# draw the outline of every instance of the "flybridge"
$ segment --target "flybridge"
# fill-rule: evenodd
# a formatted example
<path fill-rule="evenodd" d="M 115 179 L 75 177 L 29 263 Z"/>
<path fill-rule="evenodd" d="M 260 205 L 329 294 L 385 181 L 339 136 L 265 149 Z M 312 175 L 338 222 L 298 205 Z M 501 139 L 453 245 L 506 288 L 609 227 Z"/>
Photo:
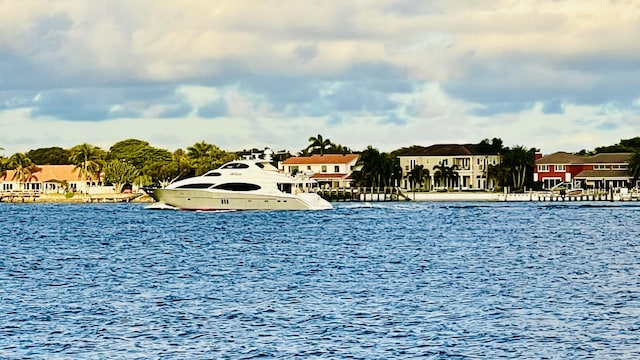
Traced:
<path fill-rule="evenodd" d="M 265 150 L 261 152 L 252 152 L 249 154 L 241 156 L 243 160 L 264 160 L 270 162 L 272 161 L 273 155 L 273 151 L 269 148 L 265 148 Z"/>

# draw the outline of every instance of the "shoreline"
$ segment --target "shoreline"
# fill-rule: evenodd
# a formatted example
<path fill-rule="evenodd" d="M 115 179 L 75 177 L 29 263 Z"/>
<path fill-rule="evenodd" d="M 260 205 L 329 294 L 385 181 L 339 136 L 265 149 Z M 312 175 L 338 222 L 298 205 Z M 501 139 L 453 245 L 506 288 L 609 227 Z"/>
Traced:
<path fill-rule="evenodd" d="M 135 193 L 133 194 L 92 194 L 88 195 L 80 194 L 75 194 L 71 197 L 68 197 L 64 194 L 42 194 L 36 197 L 32 196 L 26 196 L 22 197 L 18 196 L 11 198 L 5 198 L 0 203 L 14 204 L 23 203 L 75 203 L 79 204 L 84 203 L 120 203 L 124 202 L 141 203 L 152 203 L 153 199 L 149 195 L 142 193 Z"/>

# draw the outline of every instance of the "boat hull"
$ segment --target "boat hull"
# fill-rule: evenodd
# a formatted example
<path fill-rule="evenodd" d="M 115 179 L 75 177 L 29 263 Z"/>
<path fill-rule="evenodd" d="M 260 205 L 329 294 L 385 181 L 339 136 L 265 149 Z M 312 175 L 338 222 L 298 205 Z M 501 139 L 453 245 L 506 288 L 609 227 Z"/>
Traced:
<path fill-rule="evenodd" d="M 183 210 L 217 211 L 222 210 L 323 210 L 332 208 L 331 204 L 316 194 L 311 193 L 291 194 L 263 194 L 248 192 L 230 192 L 214 191 L 195 189 L 154 189 L 152 196 L 158 203 Z"/>

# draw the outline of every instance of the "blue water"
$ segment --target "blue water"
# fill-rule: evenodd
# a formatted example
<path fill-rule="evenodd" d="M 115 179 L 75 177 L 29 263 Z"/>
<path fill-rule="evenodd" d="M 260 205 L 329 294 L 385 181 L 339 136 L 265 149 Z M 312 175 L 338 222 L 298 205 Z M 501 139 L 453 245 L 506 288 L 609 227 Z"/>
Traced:
<path fill-rule="evenodd" d="M 138 204 L 0 204 L 0 358 L 94 359 L 317 358 L 383 359 L 387 358 L 466 359 L 490 358 L 611 359 L 640 359 L 640 203 L 541 204 L 537 203 L 379 203 L 367 204 L 345 203 L 325 212 L 234 212 L 216 213 L 151 211 Z"/>

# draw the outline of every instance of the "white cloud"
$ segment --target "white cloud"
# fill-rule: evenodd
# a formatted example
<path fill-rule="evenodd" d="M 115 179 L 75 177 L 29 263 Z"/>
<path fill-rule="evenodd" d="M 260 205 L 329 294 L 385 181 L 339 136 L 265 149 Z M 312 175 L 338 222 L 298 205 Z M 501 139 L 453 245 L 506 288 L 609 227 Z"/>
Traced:
<path fill-rule="evenodd" d="M 356 149 L 371 145 L 390 151 L 397 147 L 438 142 L 476 142 L 485 137 L 502 137 L 506 144 L 518 144 L 556 150 L 575 150 L 610 144 L 638 134 L 638 92 L 640 49 L 636 38 L 640 30 L 640 3 L 636 1 L 567 0 L 563 1 L 480 0 L 475 2 L 448 0 L 421 1 L 371 0 L 310 2 L 289 0 L 184 0 L 179 2 L 146 0 L 115 0 L 107 2 L 30 0 L 0 2 L 0 107 L 0 146 L 12 151 L 55 145 L 72 146 L 83 141 L 109 145 L 128 136 L 163 142 L 158 146 L 183 147 L 204 139 L 230 149 L 257 146 L 283 147 L 295 151 L 305 146 L 307 137 L 318 133 Z M 24 89 L 49 96 L 49 109 L 44 109 L 40 98 L 30 103 Z M 199 119 L 197 112 L 213 103 L 209 119 Z M 116 119 L 99 117 L 101 105 Z M 56 90 L 67 95 L 66 102 L 56 102 Z M 556 105 L 553 111 L 542 112 L 543 104 Z M 139 90 L 148 87 L 156 89 L 148 94 Z"/>

